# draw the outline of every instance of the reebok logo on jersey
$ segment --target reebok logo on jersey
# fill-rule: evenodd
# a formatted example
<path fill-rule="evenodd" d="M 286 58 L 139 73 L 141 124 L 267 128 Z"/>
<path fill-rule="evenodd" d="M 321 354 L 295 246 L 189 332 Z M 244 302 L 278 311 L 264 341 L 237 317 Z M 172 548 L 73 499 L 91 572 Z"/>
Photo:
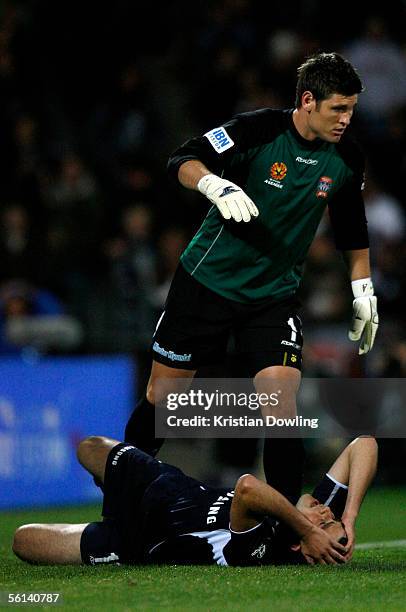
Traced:
<path fill-rule="evenodd" d="M 224 188 L 222 193 L 218 196 L 220 197 L 224 197 L 232 193 L 236 192 L 240 191 L 239 190 L 231 186 L 229 186 Z"/>
<path fill-rule="evenodd" d="M 297 156 L 296 159 L 297 162 L 302 163 L 309 165 L 316 165 L 318 164 L 318 160 L 313 159 L 309 158 L 303 158 L 299 156 Z"/>
<path fill-rule="evenodd" d="M 298 350 L 300 350 L 301 346 L 296 343 L 285 340 L 282 340 L 281 343 L 283 345 L 290 346 Z"/>
<path fill-rule="evenodd" d="M 204 134 L 204 135 L 209 141 L 214 149 L 219 153 L 223 152 L 234 146 L 234 142 L 228 134 L 224 127 L 218 127 Z"/>
<path fill-rule="evenodd" d="M 251 557 L 253 557 L 259 559 L 263 558 L 264 554 L 265 556 L 266 548 L 266 544 L 263 543 L 256 549 L 251 553 Z"/>

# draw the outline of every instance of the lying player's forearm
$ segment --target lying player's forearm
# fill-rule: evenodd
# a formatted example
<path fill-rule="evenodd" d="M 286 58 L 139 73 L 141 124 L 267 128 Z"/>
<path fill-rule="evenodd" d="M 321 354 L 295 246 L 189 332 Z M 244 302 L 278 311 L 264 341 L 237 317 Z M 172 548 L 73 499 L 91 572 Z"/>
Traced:
<path fill-rule="evenodd" d="M 370 484 L 376 472 L 377 462 L 377 444 L 375 439 L 366 437 L 357 439 L 350 445 L 349 462 L 349 468 L 348 497 L 343 515 L 343 519 L 350 518 L 355 520 L 359 512 L 363 499 Z"/>
<path fill-rule="evenodd" d="M 210 170 L 201 162 L 198 160 L 190 160 L 183 163 L 180 167 L 178 173 L 178 177 L 179 181 L 185 188 L 195 190 L 197 189 L 197 185 L 201 178 L 206 175 L 210 174 Z"/>
<path fill-rule="evenodd" d="M 245 475 L 238 481 L 235 494 L 238 500 L 244 504 L 246 511 L 254 517 L 271 516 L 282 521 L 296 532 L 300 539 L 310 532 L 314 527 L 307 518 L 281 494 L 275 489 L 251 475 Z"/>

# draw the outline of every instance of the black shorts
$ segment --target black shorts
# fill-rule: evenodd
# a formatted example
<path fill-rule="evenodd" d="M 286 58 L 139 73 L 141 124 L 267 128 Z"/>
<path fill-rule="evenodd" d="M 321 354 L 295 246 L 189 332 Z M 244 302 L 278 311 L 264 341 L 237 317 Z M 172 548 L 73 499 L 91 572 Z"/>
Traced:
<path fill-rule="evenodd" d="M 90 523 L 84 530 L 81 540 L 81 553 L 83 562 L 87 564 L 110 563 L 133 563 L 150 562 L 149 553 L 160 542 L 179 534 L 208 528 L 206 522 L 207 511 L 221 492 L 226 494 L 228 490 L 211 488 L 184 474 L 180 469 L 157 460 L 129 444 L 121 443 L 111 450 L 107 459 L 104 483 L 103 522 Z"/>
<path fill-rule="evenodd" d="M 196 370 L 200 367 L 224 362 L 230 337 L 234 338 L 235 352 L 243 363 L 246 375 L 251 377 L 264 368 L 274 365 L 282 365 L 301 369 L 303 337 L 301 323 L 298 313 L 300 305 L 295 295 L 278 300 L 267 300 L 256 303 L 246 304 L 226 299 L 198 282 L 179 264 L 170 288 L 165 308 L 158 322 L 152 342 L 152 352 L 154 360 L 173 368 Z"/>
<path fill-rule="evenodd" d="M 149 490 L 152 484 L 163 475 L 183 475 L 182 471 L 172 466 L 162 463 L 131 445 L 124 443 L 120 443 L 111 450 L 107 458 L 104 485 L 104 494 L 102 514 L 104 518 L 103 522 L 90 523 L 84 530 L 81 540 L 81 553 L 83 562 L 88 564 L 135 561 L 142 556 L 144 509 Z"/>

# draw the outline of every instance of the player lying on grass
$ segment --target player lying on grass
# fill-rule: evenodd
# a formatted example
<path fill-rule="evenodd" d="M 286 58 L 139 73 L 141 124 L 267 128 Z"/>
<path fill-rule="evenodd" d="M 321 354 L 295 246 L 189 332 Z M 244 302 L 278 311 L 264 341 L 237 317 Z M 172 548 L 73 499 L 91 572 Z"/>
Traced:
<path fill-rule="evenodd" d="M 87 564 L 114 563 L 142 564 L 153 563 L 244 565 L 286 564 L 291 563 L 330 564 L 343 563 L 351 558 L 354 542 L 354 526 L 363 498 L 376 470 L 377 458 L 377 443 L 372 437 L 358 438 L 346 447 L 311 495 L 303 494 L 295 508 L 280 492 L 248 473 L 238 479 L 234 490 L 210 487 L 186 475 L 176 467 L 160 462 L 133 446 L 103 437 L 89 437 L 81 442 L 78 449 L 78 458 L 81 464 L 102 483 L 104 488 L 103 521 L 86 524 L 32 524 L 19 527 L 14 535 L 13 550 L 17 556 L 28 562 L 54 564 L 83 563 Z"/>

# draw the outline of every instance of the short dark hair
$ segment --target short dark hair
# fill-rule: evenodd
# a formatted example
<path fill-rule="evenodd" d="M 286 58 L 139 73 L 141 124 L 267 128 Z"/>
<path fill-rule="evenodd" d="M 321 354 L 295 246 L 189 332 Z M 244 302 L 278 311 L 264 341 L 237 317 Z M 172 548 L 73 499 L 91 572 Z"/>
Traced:
<path fill-rule="evenodd" d="M 300 108 L 302 95 L 306 91 L 310 91 L 318 103 L 336 93 L 346 96 L 351 96 L 359 93 L 364 89 L 358 74 L 350 62 L 343 57 L 338 53 L 334 52 L 328 53 L 322 52 L 307 58 L 305 62 L 298 68 L 298 79 L 296 89 L 296 108 Z"/>

